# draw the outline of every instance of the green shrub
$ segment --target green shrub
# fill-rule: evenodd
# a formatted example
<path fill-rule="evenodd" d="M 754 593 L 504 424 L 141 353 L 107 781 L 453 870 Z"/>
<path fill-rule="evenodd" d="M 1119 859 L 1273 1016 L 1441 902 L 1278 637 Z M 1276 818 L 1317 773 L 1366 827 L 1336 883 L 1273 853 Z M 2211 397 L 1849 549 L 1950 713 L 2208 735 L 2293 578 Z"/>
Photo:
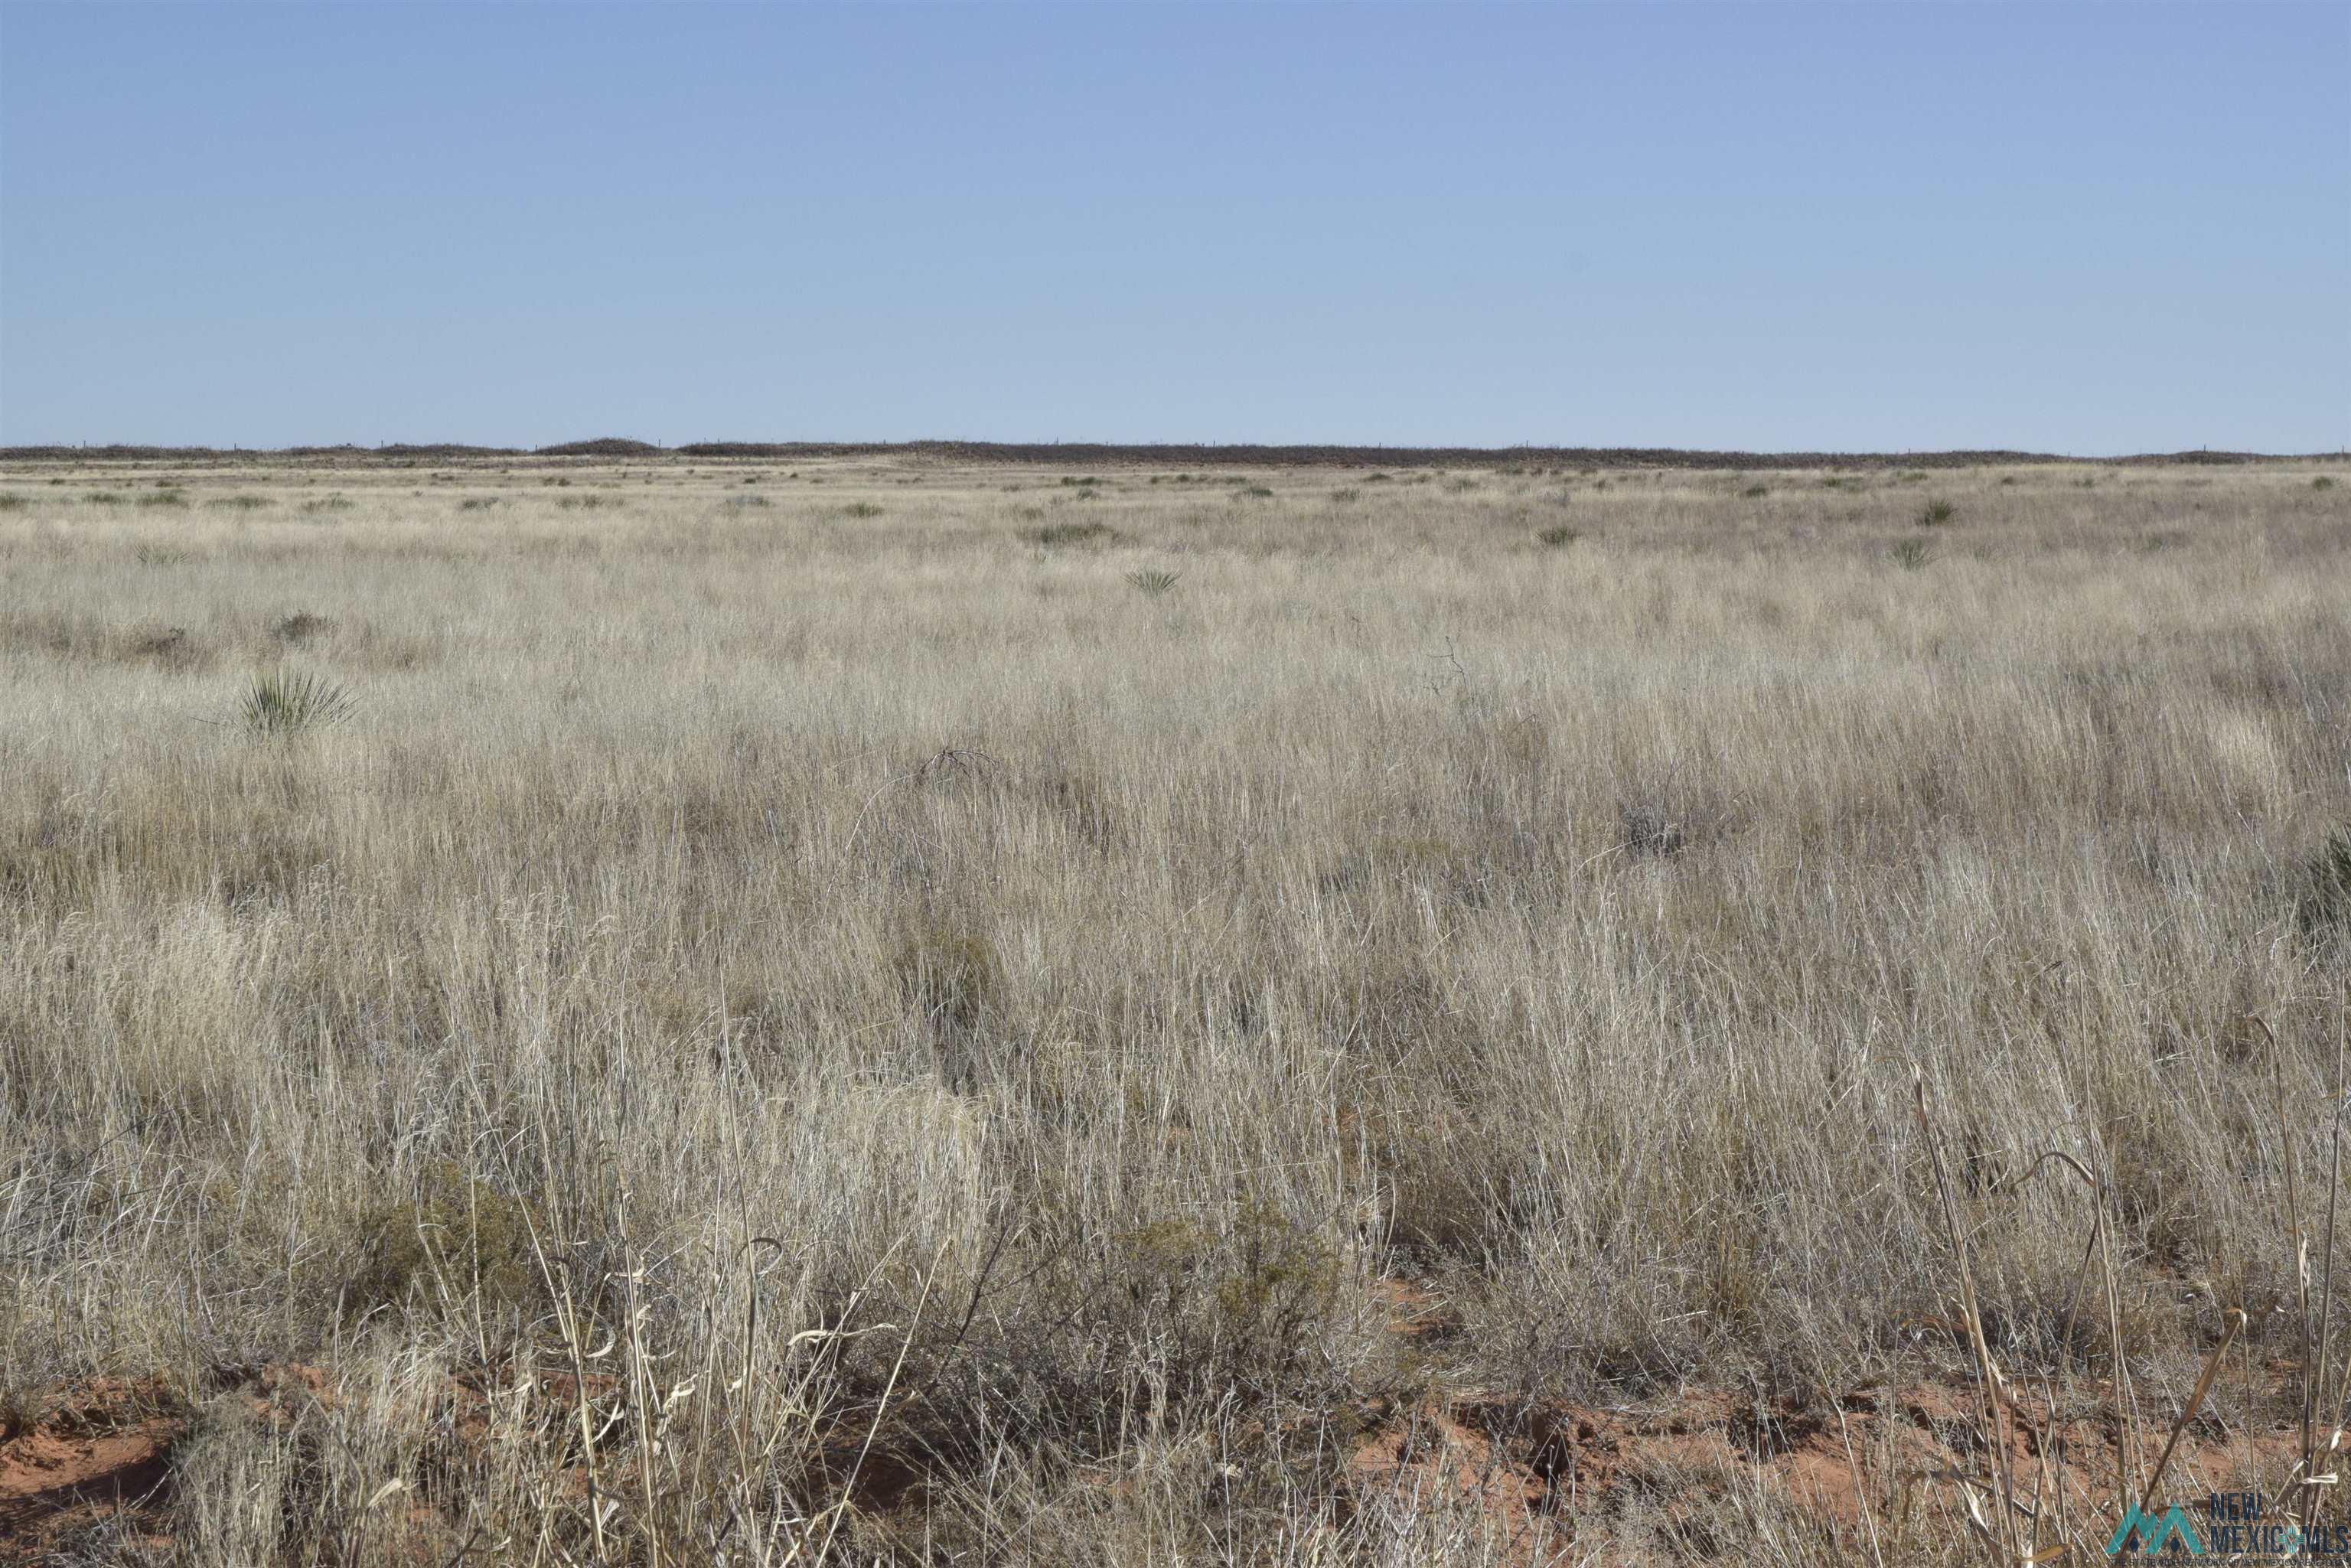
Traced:
<path fill-rule="evenodd" d="M 208 501 L 204 504 L 210 508 L 248 511 L 267 508 L 277 504 L 272 500 L 263 497 L 246 495 L 235 495 Z"/>
<path fill-rule="evenodd" d="M 30 504 L 26 497 L 11 493 L 12 494 L 0 494 L 0 511 L 11 511 L 22 509 Z"/>
<path fill-rule="evenodd" d="M 347 1312 L 402 1305 L 420 1292 L 504 1310 L 532 1305 L 546 1296 L 546 1275 L 539 1260 L 539 1242 L 550 1234 L 537 1207 L 466 1174 L 454 1162 L 441 1161 L 421 1172 L 413 1196 L 380 1204 L 363 1214 L 359 1226 L 360 1263 L 343 1295 Z"/>
<path fill-rule="evenodd" d="M 102 506 L 114 506 L 125 504 L 129 497 L 120 493 L 108 491 L 93 491 L 86 494 L 82 498 L 88 504 Z"/>
<path fill-rule="evenodd" d="M 1748 486 L 1742 492 L 1743 497 L 1750 498 L 1759 498 L 1769 495 L 1769 487 L 1761 484 Z"/>
<path fill-rule="evenodd" d="M 1327 1242 L 1268 1203 L 1246 1198 L 1237 1206 L 1229 1230 L 1220 1237 L 1209 1225 L 1192 1218 L 1162 1219 L 1123 1232 L 1113 1239 L 1114 1264 L 1126 1281 L 1126 1295 L 1144 1321 L 1134 1326 L 1166 1348 L 1179 1371 L 1204 1377 L 1213 1385 L 1269 1391 L 1294 1380 L 1313 1354 L 1312 1332 L 1329 1317 L 1336 1302 L 1341 1272 L 1339 1254 Z"/>
<path fill-rule="evenodd" d="M 1343 488 L 1332 492 L 1331 498 L 1334 503 L 1348 504 L 1360 500 L 1362 492 L 1355 488 Z"/>
<path fill-rule="evenodd" d="M 1556 525 L 1541 529 L 1536 536 L 1539 542 L 1547 548 L 1559 549 L 1573 544 L 1581 538 L 1581 529 L 1566 525 Z"/>
<path fill-rule="evenodd" d="M 1028 537 L 1034 542 L 1043 547 L 1078 546 L 1105 543 L 1114 537 L 1113 529 L 1099 522 L 1086 521 L 1050 525 L 1031 531 Z"/>
<path fill-rule="evenodd" d="M 1955 508 L 1948 500 L 1936 499 L 1930 501 L 1923 507 L 1917 519 L 1918 526 L 1926 528 L 1937 528 L 1948 525 L 1955 516 Z"/>
<path fill-rule="evenodd" d="M 2311 488 L 2314 491 L 2327 491 L 2335 487 L 2335 480 L 2328 476 L 2318 476 L 2312 481 Z"/>
<path fill-rule="evenodd" d="M 1931 558 L 1928 547 L 1924 541 L 1914 538 L 1899 540 L 1893 546 L 1891 553 L 1894 559 L 1906 570 L 1918 570 L 1927 565 Z"/>
<path fill-rule="evenodd" d="M 164 489 L 139 497 L 136 504 L 149 507 L 185 507 L 188 504 L 185 495 L 176 489 Z"/>
<path fill-rule="evenodd" d="M 862 519 L 876 517 L 883 514 L 883 508 L 875 504 L 864 501 L 857 501 L 843 507 L 844 515 L 850 517 Z"/>
<path fill-rule="evenodd" d="M 1156 597 L 1170 591 L 1179 580 L 1181 574 L 1162 570 L 1149 569 L 1128 573 L 1125 580 L 1138 591 L 1150 597 Z"/>
<path fill-rule="evenodd" d="M 1294 1224 L 1270 1204 L 1249 1202 L 1242 1204 L 1228 1243 L 1233 1260 L 1215 1292 L 1222 1331 L 1236 1348 L 1253 1360 L 1270 1354 L 1287 1356 L 1302 1350 L 1307 1330 L 1328 1314 L 1336 1297 L 1340 1262 L 1334 1250 L 1318 1236 Z"/>

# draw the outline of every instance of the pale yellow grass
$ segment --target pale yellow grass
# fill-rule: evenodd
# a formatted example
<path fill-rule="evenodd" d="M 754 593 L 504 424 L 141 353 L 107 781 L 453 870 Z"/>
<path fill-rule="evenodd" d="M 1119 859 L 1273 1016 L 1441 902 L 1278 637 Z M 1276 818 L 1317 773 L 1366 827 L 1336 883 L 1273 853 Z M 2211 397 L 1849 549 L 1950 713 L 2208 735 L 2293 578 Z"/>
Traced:
<path fill-rule="evenodd" d="M 1943 1214 L 1909 1109 L 1915 1071 L 1943 1114 L 1988 1334 L 2010 1364 L 2109 1375 L 2107 1342 L 2066 1332 L 2087 1211 L 2071 1186 L 2011 1183 L 2056 1148 L 2109 1181 L 2139 1375 L 2179 1393 L 2238 1306 L 2263 1354 L 2298 1349 L 2283 1162 L 2315 1200 L 2346 992 L 2340 932 L 2295 915 L 2304 863 L 2351 814 L 2351 490 L 2312 488 L 2325 465 L 1801 474 L 1265 471 L 1195 480 L 877 462 L 737 465 L 664 464 L 7 472 L 0 554 L 0 1368 L 18 1400 L 65 1379 L 162 1373 L 196 1405 L 240 1366 L 317 1363 L 345 1395 L 308 1436 L 208 1427 L 173 1504 L 184 1562 L 389 1562 L 496 1542 L 517 1561 L 1478 1562 L 1486 1522 L 1347 1494 L 1343 1462 L 1364 1401 L 1436 1382 L 1542 1398 L 1648 1398 L 1689 1380 L 1819 1393 L 1967 1364 L 1965 1347 L 1917 1329 L 1955 1293 Z M 566 1364 L 607 1343 L 634 1403 L 580 1490 L 580 1445 L 494 1423 L 455 1479 L 436 1388 Z M 357 716 L 292 742 L 251 738 L 234 721 L 245 681 L 281 664 L 341 683 Z M 1370 1290 L 1397 1273 L 1427 1280 L 1461 1330 L 1401 1361 Z M 1629 1514 L 1581 1531 L 1593 1562 L 1673 1558 Z M 1732 1534 L 1788 1562 L 1835 1560 L 1753 1503 Z M 841 1453 L 931 1479 L 887 1511 L 844 1477 Z M 2279 1123 L 2255 1014 L 2282 1041 L 2288 1124 Z M 1040 546 L 1038 531 L 1090 521 L 1108 536 Z"/>

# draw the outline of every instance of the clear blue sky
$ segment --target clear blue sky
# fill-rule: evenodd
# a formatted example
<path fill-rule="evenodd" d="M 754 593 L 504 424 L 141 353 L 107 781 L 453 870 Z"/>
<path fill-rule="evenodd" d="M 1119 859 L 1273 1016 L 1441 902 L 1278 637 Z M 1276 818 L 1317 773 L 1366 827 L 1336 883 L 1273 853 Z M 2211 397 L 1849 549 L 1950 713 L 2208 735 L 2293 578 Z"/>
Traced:
<path fill-rule="evenodd" d="M 2093 454 L 2199 446 L 2329 451 L 2351 440 L 2351 5 L 1882 4 L 1789 5 L 475 5 L 0 4 L 0 443 L 120 440 L 226 444 L 452 440 L 528 444 L 612 433 L 655 440 L 971 438 L 1616 444 L 1856 450 L 2007 445 Z"/>

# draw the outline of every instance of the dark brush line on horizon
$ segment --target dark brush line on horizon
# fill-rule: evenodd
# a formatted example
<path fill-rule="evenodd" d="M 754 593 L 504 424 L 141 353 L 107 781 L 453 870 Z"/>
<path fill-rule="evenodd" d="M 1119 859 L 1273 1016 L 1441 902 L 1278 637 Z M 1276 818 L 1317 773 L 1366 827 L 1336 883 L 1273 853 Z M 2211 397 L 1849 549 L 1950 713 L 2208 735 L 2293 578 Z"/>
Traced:
<path fill-rule="evenodd" d="M 1535 446 L 1479 447 L 1230 444 L 1008 443 L 952 441 L 864 442 L 703 442 L 667 446 L 627 438 L 609 437 L 531 447 L 481 445 L 456 443 L 314 445 L 260 448 L 131 444 L 30 444 L 0 447 L 0 462 L 180 462 L 319 459 L 391 461 L 535 458 L 751 460 L 907 455 L 982 463 L 1173 464 L 1201 461 L 1266 466 L 1455 466 L 1532 462 L 1703 469 L 1845 467 L 1947 467 L 2036 464 L 2233 464 L 2343 458 L 2351 448 L 2334 453 L 2270 454 L 2205 449 L 2096 457 L 2000 449 L 1888 453 L 1759 452 L 1667 448 Z"/>

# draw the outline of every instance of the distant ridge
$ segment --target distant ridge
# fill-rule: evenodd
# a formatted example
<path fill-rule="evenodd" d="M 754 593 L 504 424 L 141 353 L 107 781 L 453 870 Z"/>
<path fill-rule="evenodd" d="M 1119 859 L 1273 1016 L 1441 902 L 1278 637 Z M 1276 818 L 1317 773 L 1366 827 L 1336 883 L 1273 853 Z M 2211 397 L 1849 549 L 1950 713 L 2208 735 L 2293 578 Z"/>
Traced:
<path fill-rule="evenodd" d="M 442 444 L 405 444 L 255 449 L 115 444 L 88 446 L 33 445 L 0 447 L 0 462 L 315 462 L 406 464 L 503 458 L 623 460 L 673 458 L 767 461 L 899 455 L 961 463 L 1051 464 L 1072 465 L 1378 467 L 1401 468 L 1519 465 L 1716 469 L 1863 468 L 1939 468 L 2058 463 L 2223 465 L 2292 460 L 2289 455 L 2204 450 L 2088 459 L 2011 450 L 1896 453 L 1761 453 L 1679 449 L 1512 446 L 1501 448 L 1247 444 L 1185 444 L 928 441 L 899 443 L 694 443 L 669 448 L 628 438 L 604 437 L 529 448 Z"/>

